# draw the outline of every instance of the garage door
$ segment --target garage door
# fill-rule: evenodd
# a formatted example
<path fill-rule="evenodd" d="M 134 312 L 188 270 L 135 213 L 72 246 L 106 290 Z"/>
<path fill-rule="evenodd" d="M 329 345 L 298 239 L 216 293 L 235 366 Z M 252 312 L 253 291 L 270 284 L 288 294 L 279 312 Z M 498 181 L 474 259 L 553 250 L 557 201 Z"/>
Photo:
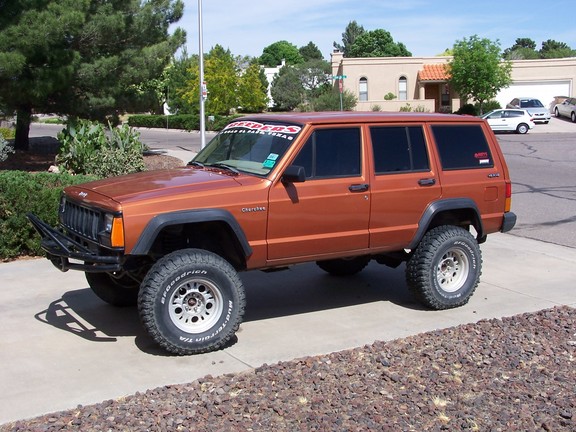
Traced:
<path fill-rule="evenodd" d="M 571 96 L 570 81 L 541 81 L 539 82 L 530 82 L 514 83 L 509 87 L 500 91 L 496 98 L 499 103 L 503 107 L 513 99 L 519 97 L 533 97 L 539 99 L 545 106 L 553 108 L 554 103 L 554 98 L 557 96 Z"/>

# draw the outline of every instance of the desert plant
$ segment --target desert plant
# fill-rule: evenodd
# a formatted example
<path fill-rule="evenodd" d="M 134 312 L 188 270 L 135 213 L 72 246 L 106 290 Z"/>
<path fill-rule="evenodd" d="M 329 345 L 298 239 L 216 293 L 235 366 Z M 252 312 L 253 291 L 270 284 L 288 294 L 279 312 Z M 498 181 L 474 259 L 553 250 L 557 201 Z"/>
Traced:
<path fill-rule="evenodd" d="M 394 93 L 390 92 L 388 93 L 384 96 L 384 100 L 386 100 L 388 101 L 396 99 L 396 95 Z"/>
<path fill-rule="evenodd" d="M 144 170 L 143 151 L 143 146 L 139 138 L 139 133 L 127 125 L 117 128 L 110 125 L 106 128 L 101 123 L 94 123 L 84 120 L 69 121 L 67 127 L 57 136 L 62 145 L 56 159 L 57 164 L 62 170 L 75 174 L 87 174 L 105 177 L 120 175 Z"/>
<path fill-rule="evenodd" d="M 14 149 L 6 140 L 2 134 L 0 134 L 0 162 L 5 161 L 8 157 L 9 154 L 14 153 Z"/>

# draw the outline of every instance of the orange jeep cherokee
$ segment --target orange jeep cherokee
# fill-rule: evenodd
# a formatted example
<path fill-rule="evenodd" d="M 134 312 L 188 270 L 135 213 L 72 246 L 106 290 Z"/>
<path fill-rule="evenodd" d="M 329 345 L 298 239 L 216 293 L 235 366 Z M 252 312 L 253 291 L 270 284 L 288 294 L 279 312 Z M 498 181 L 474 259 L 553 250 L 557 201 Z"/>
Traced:
<path fill-rule="evenodd" d="M 59 211 L 60 225 L 56 230 L 32 215 L 28 217 L 42 237 L 42 246 L 50 260 L 61 270 L 75 269 L 84 271 L 89 285 L 102 300 L 117 306 L 137 304 L 143 325 L 158 344 L 176 355 L 200 353 L 222 348 L 238 329 L 245 311 L 245 293 L 238 271 L 276 269 L 299 263 L 314 261 L 329 274 L 346 276 L 360 272 L 371 260 L 394 267 L 406 261 L 406 283 L 423 304 L 437 310 L 465 305 L 478 285 L 482 262 L 479 245 L 490 233 L 510 231 L 516 223 L 516 216 L 511 211 L 511 182 L 501 149 L 486 122 L 478 118 L 436 114 L 355 112 L 249 116 L 229 123 L 186 167 L 133 174 L 69 187 L 63 193 Z"/>

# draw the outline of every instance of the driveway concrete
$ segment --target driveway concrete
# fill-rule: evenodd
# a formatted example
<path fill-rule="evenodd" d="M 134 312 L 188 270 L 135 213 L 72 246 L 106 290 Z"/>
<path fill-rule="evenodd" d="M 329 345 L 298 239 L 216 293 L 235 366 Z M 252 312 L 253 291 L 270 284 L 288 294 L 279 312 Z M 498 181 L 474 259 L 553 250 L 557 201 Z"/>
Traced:
<path fill-rule="evenodd" d="M 483 245 L 484 269 L 478 290 L 466 306 L 448 311 L 424 311 L 409 295 L 404 280 L 404 266 L 392 270 L 372 262 L 361 274 L 348 278 L 338 278 L 327 275 L 313 264 L 304 264 L 280 273 L 249 272 L 242 275 L 247 291 L 247 307 L 245 320 L 237 334 L 237 340 L 224 350 L 197 356 L 182 357 L 170 356 L 159 350 L 141 327 L 135 308 L 119 309 L 103 303 L 89 289 L 82 273 L 73 271 L 61 273 L 45 259 L 24 260 L 0 264 L 1 295 L 0 310 L 0 424 L 110 399 L 117 399 L 136 392 L 169 384 L 190 382 L 202 376 L 246 371 L 264 364 L 358 347 L 376 340 L 391 340 L 423 332 L 491 318 L 503 317 L 563 305 L 575 306 L 576 250 L 506 234 L 495 234 Z"/>

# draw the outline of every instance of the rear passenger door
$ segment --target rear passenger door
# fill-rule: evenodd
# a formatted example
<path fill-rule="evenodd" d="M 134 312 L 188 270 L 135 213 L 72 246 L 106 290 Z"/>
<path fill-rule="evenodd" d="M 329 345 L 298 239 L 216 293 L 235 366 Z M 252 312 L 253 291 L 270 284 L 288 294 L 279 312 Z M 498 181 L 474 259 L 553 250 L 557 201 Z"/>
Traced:
<path fill-rule="evenodd" d="M 437 173 L 430 162 L 429 146 L 423 124 L 413 124 L 411 125 L 391 125 L 369 126 L 373 158 L 372 201 L 370 224 L 370 247 L 375 250 L 397 250 L 406 247 L 418 229 L 418 224 L 428 204 L 441 197 L 441 187 Z"/>
<path fill-rule="evenodd" d="M 291 165 L 303 166 L 306 173 L 306 182 L 285 184 L 279 182 L 271 188 L 269 203 L 268 242 L 268 260 L 288 260 L 306 256 L 323 255 L 327 257 L 332 253 L 338 253 L 354 251 L 364 251 L 368 248 L 369 188 L 363 161 L 363 149 L 362 130 L 360 126 L 353 127 L 341 127 L 319 128 L 312 132 Z"/>

